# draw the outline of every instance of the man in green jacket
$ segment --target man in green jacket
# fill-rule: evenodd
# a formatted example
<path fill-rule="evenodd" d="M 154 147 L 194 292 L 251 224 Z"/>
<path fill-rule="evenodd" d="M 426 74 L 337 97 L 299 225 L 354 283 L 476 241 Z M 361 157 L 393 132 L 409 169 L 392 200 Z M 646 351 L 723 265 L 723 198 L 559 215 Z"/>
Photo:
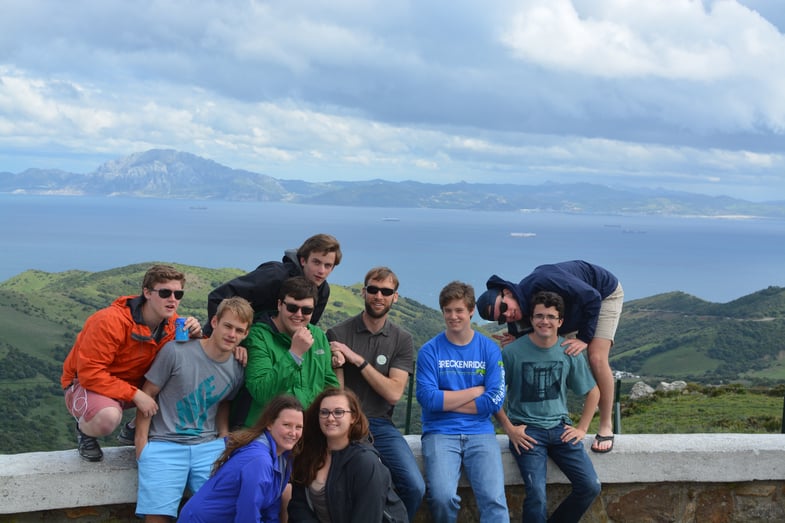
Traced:
<path fill-rule="evenodd" d="M 295 395 L 306 408 L 325 387 L 341 387 L 333 370 L 330 345 L 323 330 L 309 323 L 318 296 L 317 285 L 301 276 L 286 279 L 281 287 L 277 302 L 277 314 L 264 316 L 252 326 L 244 344 L 248 351 L 248 362 L 245 374 L 245 385 L 250 397 L 250 404 L 246 415 L 240 417 L 241 424 L 247 427 L 253 426 L 267 402 L 277 395 L 285 393 Z"/>

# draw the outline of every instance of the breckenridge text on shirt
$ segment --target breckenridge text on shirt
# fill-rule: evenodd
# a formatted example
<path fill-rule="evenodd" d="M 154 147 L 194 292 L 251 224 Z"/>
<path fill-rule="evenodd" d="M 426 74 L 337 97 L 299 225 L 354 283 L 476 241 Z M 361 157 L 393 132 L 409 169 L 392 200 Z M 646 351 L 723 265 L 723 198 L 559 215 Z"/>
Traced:
<path fill-rule="evenodd" d="M 438 364 L 440 369 L 445 368 L 472 369 L 479 369 L 484 370 L 486 366 L 486 362 L 481 360 L 456 360 L 449 359 L 445 360 L 439 360 Z"/>

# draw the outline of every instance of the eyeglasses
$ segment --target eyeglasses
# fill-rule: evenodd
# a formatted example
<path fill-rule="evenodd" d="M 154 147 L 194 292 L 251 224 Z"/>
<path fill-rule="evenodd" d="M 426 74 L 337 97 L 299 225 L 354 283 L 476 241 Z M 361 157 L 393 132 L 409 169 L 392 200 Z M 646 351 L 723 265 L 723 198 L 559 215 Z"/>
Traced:
<path fill-rule="evenodd" d="M 319 417 L 323 419 L 327 419 L 331 414 L 337 420 L 342 418 L 347 412 L 354 412 L 350 409 L 348 410 L 340 408 L 337 408 L 331 411 L 327 409 L 319 409 Z"/>
<path fill-rule="evenodd" d="M 176 300 L 181 300 L 184 295 L 184 290 L 173 290 L 164 288 L 162 289 L 149 289 L 150 291 L 158 294 L 160 298 L 165 299 L 169 298 L 173 293 Z"/>
<path fill-rule="evenodd" d="M 366 286 L 365 289 L 367 294 L 371 295 L 375 295 L 380 292 L 381 292 L 383 296 L 387 297 L 392 296 L 396 292 L 395 289 L 381 287 L 373 286 Z"/>
<path fill-rule="evenodd" d="M 551 314 L 546 314 L 538 313 L 532 315 L 532 318 L 538 321 L 541 321 L 546 319 L 549 321 L 555 321 L 561 319 L 560 316 L 558 316 Z"/>
<path fill-rule="evenodd" d="M 296 313 L 301 310 L 303 315 L 306 316 L 312 314 L 314 310 L 314 307 L 301 306 L 283 301 L 284 306 L 285 304 L 286 310 L 290 313 Z"/>

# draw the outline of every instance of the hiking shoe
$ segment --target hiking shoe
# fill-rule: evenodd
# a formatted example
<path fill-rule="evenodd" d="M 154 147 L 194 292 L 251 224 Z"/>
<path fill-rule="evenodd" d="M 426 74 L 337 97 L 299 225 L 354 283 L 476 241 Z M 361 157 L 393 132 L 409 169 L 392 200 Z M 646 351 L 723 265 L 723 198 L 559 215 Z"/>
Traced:
<path fill-rule="evenodd" d="M 135 445 L 135 427 L 130 427 L 128 422 L 122 426 L 120 431 L 117 436 L 117 440 L 121 443 L 127 445 Z"/>
<path fill-rule="evenodd" d="M 87 461 L 94 462 L 101 461 L 103 457 L 103 453 L 97 440 L 95 437 L 91 437 L 86 435 L 80 431 L 77 424 L 78 446 L 78 451 L 80 456 Z"/>

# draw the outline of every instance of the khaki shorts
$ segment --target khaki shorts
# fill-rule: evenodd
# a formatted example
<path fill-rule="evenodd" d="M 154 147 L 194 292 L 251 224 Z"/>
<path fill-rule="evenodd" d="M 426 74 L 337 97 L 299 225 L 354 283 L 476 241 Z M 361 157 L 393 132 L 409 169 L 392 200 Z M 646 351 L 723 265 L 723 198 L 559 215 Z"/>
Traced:
<path fill-rule="evenodd" d="M 614 292 L 602 300 L 596 329 L 594 334 L 595 338 L 607 339 L 613 341 L 618 326 L 623 304 L 624 294 L 621 284 L 619 284 Z"/>

